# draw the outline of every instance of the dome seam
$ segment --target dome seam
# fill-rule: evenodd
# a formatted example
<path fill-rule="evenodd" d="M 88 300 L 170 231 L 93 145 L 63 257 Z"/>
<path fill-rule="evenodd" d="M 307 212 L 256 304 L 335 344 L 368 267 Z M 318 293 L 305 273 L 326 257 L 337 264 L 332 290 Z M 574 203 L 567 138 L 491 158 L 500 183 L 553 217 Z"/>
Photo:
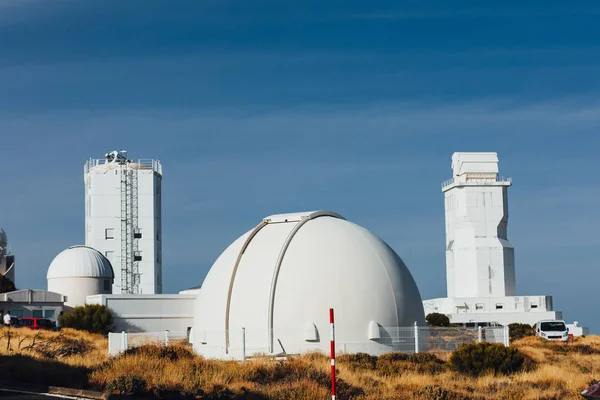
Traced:
<path fill-rule="evenodd" d="M 280 270 L 285 256 L 292 241 L 300 229 L 311 221 L 323 217 L 327 217 L 346 220 L 338 214 L 326 211 L 321 211 L 310 214 L 305 218 L 297 222 L 286 238 L 280 250 L 273 273 L 269 297 L 268 319 L 269 345 L 270 352 L 273 352 L 274 344 L 274 337 L 273 333 L 274 319 L 275 293 Z"/>

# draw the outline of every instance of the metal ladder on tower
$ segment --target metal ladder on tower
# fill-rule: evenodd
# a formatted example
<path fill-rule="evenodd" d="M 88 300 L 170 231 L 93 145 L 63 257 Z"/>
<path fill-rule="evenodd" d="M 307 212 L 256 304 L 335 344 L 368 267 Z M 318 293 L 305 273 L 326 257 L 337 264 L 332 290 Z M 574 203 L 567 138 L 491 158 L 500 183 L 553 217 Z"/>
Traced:
<path fill-rule="evenodd" d="M 119 170 L 120 176 L 120 188 L 121 210 L 121 251 L 120 264 L 121 286 L 121 293 L 130 293 L 130 279 L 129 256 L 128 235 L 130 223 L 129 222 L 128 214 L 130 198 L 129 193 L 128 170 L 128 166 L 126 162 L 121 162 Z"/>

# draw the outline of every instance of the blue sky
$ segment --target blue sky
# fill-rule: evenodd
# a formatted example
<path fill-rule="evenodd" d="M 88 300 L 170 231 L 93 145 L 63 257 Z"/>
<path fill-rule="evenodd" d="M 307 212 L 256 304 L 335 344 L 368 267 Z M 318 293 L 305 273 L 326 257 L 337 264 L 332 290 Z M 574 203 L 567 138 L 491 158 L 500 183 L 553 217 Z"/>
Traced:
<path fill-rule="evenodd" d="M 180 1 L 83 1 L 0 0 L 0 133 L 2 184 L 0 224 L 8 233 L 12 251 L 18 256 L 17 286 L 45 288 L 45 272 L 52 258 L 66 247 L 84 242 L 83 165 L 86 158 L 101 158 L 109 149 L 126 148 L 132 157 L 161 159 L 164 169 L 163 203 L 164 281 L 166 291 L 173 292 L 201 283 L 212 262 L 228 244 L 268 214 L 315 209 L 333 209 L 385 239 L 409 265 L 424 298 L 445 296 L 444 219 L 440 183 L 451 176 L 450 161 L 453 151 L 498 151 L 501 174 L 515 178 L 510 193 L 509 239 L 515 244 L 518 294 L 553 294 L 555 309 L 599 332 L 596 292 L 600 276 L 599 251 L 600 143 L 600 2 L 536 2 L 330 1 Z"/>

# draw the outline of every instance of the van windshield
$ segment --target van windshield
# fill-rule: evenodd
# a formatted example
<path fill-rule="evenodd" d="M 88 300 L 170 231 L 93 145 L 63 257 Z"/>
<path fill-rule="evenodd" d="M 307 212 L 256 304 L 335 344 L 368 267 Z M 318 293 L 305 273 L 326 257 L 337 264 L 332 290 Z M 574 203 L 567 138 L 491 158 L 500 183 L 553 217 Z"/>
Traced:
<path fill-rule="evenodd" d="M 555 321 L 557 322 L 542 322 L 541 325 L 541 330 L 544 331 L 565 331 L 566 327 L 564 323 L 559 321 Z"/>

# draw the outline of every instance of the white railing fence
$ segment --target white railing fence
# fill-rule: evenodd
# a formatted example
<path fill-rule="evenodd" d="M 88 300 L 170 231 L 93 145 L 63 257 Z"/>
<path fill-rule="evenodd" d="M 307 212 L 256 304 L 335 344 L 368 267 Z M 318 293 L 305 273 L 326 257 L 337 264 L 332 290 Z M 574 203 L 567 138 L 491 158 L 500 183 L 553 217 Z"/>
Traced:
<path fill-rule="evenodd" d="M 479 342 L 499 343 L 509 347 L 509 334 L 508 327 L 481 327 L 472 329 L 456 327 L 421 327 L 416 325 L 412 327 L 399 327 L 381 328 L 378 334 L 371 338 L 356 342 L 338 340 L 344 336 L 337 331 L 336 353 L 360 353 L 381 354 L 389 352 L 418 353 L 423 352 L 441 353 L 454 351 L 464 344 Z M 214 357 L 233 358 L 243 359 L 254 354 L 291 355 L 323 350 L 322 345 L 326 339 L 310 342 L 302 340 L 302 332 L 290 331 L 274 331 L 272 335 L 263 330 L 250 330 L 242 328 L 239 332 L 230 331 L 230 344 L 228 350 L 223 346 L 207 346 Z M 128 349 L 147 344 L 167 345 L 175 340 L 189 339 L 187 333 L 163 331 L 163 332 L 125 333 L 109 333 L 109 355 L 117 355 Z M 225 331 L 209 332 L 208 336 L 212 338 L 224 338 Z M 275 337 L 273 351 L 270 350 L 266 342 L 268 337 Z M 287 337 L 288 341 L 278 339 Z M 292 341 L 289 338 L 298 338 Z"/>

